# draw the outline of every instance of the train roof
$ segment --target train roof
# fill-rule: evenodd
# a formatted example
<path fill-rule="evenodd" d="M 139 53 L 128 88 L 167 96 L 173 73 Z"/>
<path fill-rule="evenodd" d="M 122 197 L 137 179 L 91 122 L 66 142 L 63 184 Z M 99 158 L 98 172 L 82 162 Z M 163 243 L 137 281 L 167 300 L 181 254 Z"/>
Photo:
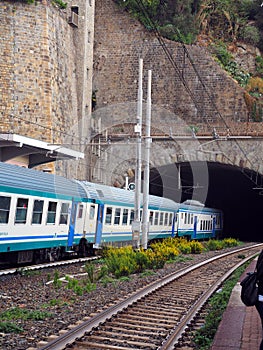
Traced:
<path fill-rule="evenodd" d="M 134 206 L 134 200 L 135 192 L 127 190 L 86 181 L 72 180 L 61 176 L 26 168 L 11 164 L 0 162 L 0 191 L 28 194 L 39 196 L 47 196 L 53 198 L 60 198 L 93 201 L 115 205 L 125 203 L 130 206 Z M 201 203 L 193 200 L 189 200 L 183 203 L 179 203 L 167 198 L 149 195 L 149 209 L 163 209 L 177 211 L 178 209 L 185 210 L 190 208 L 200 211 L 217 211 L 217 210 L 206 207 Z M 140 197 L 140 205 L 143 206 L 143 194 Z"/>
<path fill-rule="evenodd" d="M 43 196 L 47 195 L 55 198 L 58 197 L 86 197 L 86 193 L 84 188 L 74 181 L 65 178 L 61 176 L 45 173 L 44 172 L 26 168 L 11 164 L 0 162 L 0 190 L 4 188 L 8 189 L 10 192 L 14 192 L 19 191 L 19 193 L 27 193 L 38 196 Z"/>
<path fill-rule="evenodd" d="M 84 181 L 79 182 L 85 187 L 90 197 L 98 201 L 117 205 L 124 202 L 128 205 L 133 206 L 134 204 L 134 200 L 135 192 L 119 188 L 104 185 L 100 184 L 92 183 Z M 149 195 L 149 209 L 161 209 L 178 210 L 179 204 L 170 199 L 151 195 Z M 143 201 L 144 199 L 142 194 L 140 197 L 140 205 L 143 206 Z"/>
<path fill-rule="evenodd" d="M 76 198 L 87 199 L 99 202 L 116 204 L 125 203 L 131 206 L 134 206 L 134 192 L 122 189 L 85 181 L 71 180 L 58 175 L 51 174 L 36 170 L 26 168 L 11 164 L 0 162 L 0 191 L 4 189 L 12 192 L 25 193 L 38 196 L 48 196 L 54 198 Z M 150 195 L 149 198 L 149 207 L 158 209 L 161 208 L 174 210 L 178 209 L 178 204 L 169 199 Z M 141 195 L 141 207 L 143 204 L 143 198 Z"/>

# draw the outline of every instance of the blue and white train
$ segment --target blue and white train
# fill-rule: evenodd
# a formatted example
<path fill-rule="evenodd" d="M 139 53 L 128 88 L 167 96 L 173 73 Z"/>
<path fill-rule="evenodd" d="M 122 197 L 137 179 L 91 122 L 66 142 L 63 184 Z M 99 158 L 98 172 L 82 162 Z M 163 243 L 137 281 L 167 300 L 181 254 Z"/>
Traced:
<path fill-rule="evenodd" d="M 45 261 L 51 259 L 58 259 L 66 255 L 73 253 L 83 256 L 107 244 L 119 245 L 132 243 L 132 223 L 134 219 L 134 192 L 84 181 L 71 180 L 63 177 L 0 162 L 0 263 L 24 263 Z M 174 236 L 182 236 L 191 239 L 206 239 L 218 236 L 222 230 L 223 219 L 221 211 L 205 207 L 200 202 L 190 201 L 180 204 L 166 198 L 149 196 L 149 241 Z"/>

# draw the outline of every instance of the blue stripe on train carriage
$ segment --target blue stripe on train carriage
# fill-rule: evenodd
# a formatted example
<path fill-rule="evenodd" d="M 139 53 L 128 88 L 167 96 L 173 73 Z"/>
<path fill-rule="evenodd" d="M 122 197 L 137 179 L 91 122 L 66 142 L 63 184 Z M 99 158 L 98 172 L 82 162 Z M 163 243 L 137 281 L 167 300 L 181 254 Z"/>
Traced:
<path fill-rule="evenodd" d="M 197 216 L 194 216 L 194 231 L 193 238 L 195 239 L 197 235 Z"/>
<path fill-rule="evenodd" d="M 96 228 L 95 242 L 95 246 L 99 246 L 101 242 L 102 230 L 103 224 L 103 220 L 104 204 L 99 204 L 98 207 L 97 223 Z"/>
<path fill-rule="evenodd" d="M 72 203 L 72 207 L 71 211 L 70 220 L 68 236 L 67 247 L 71 247 L 73 245 L 75 229 L 76 216 L 77 210 L 78 202 L 73 201 Z"/>
<path fill-rule="evenodd" d="M 176 213 L 174 213 L 172 223 L 172 230 L 171 237 L 175 237 L 175 225 L 176 217 Z"/>
<path fill-rule="evenodd" d="M 216 234 L 216 229 L 215 231 L 216 227 L 216 219 L 217 218 L 213 217 L 212 230 L 212 237 L 215 238 Z"/>

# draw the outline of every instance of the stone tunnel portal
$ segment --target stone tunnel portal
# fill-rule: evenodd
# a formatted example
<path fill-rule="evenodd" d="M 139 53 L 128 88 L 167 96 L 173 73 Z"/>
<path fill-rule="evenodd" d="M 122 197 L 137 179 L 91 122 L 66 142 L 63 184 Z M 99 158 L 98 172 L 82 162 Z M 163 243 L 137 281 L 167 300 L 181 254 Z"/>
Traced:
<path fill-rule="evenodd" d="M 222 210 L 224 214 L 224 228 L 223 237 L 229 237 L 236 238 L 243 241 L 252 241 L 263 242 L 262 216 L 263 198 L 263 183 L 256 188 L 256 173 L 247 169 L 243 169 L 236 166 L 223 164 L 215 162 L 201 162 L 197 161 L 170 165 L 151 169 L 150 178 L 149 193 L 155 195 L 164 196 L 180 202 L 190 199 L 199 200 L 207 206 L 217 208 Z"/>

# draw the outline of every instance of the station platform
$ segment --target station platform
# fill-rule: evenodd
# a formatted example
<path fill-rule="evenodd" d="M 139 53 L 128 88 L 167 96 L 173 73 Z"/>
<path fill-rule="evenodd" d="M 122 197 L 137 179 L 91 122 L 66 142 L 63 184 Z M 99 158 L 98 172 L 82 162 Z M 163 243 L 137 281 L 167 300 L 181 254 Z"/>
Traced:
<path fill-rule="evenodd" d="M 237 283 L 232 292 L 227 308 L 224 313 L 210 350 L 258 350 L 262 339 L 262 329 L 260 317 L 255 307 L 246 307 L 242 302 L 240 297 L 241 289 L 240 282 L 245 276 L 247 272 L 255 270 L 256 260 L 253 260 L 246 270 L 241 276 L 238 283 Z"/>

